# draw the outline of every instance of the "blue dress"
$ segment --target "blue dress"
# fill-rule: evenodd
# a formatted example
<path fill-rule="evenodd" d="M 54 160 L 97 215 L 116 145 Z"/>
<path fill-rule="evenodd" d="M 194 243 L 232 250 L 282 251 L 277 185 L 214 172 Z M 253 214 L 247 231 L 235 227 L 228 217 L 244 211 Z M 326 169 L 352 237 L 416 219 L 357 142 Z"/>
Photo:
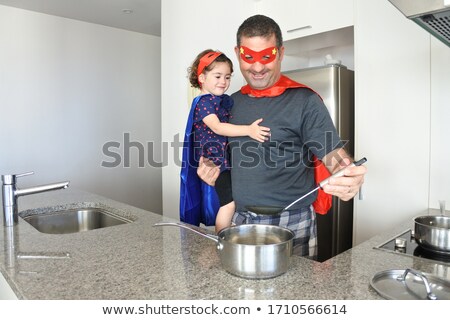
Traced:
<path fill-rule="evenodd" d="M 193 118 L 193 128 L 195 148 L 195 156 L 198 161 L 201 155 L 202 156 L 212 160 L 216 165 L 221 167 L 221 171 L 229 168 L 229 159 L 227 155 L 227 137 L 216 134 L 202 121 L 207 115 L 215 114 L 221 123 L 229 123 L 230 111 L 233 104 L 231 99 L 228 95 L 216 96 L 208 94 L 202 96 L 201 96 L 195 107 Z"/>
<path fill-rule="evenodd" d="M 228 120 L 230 110 L 233 104 L 232 99 L 227 95 L 223 95 L 219 97 L 215 97 L 211 95 L 203 95 L 197 97 L 193 100 L 186 127 L 183 147 L 180 190 L 180 221 L 194 225 L 198 225 L 202 223 L 207 226 L 211 226 L 215 225 L 215 219 L 220 206 L 218 197 L 214 187 L 210 186 L 205 183 L 198 177 L 197 172 L 198 163 L 200 155 L 204 155 L 221 165 L 221 169 L 227 167 L 228 161 L 226 154 L 226 149 L 223 145 L 224 138 L 226 147 L 226 138 L 221 136 L 213 137 L 213 132 L 205 125 L 199 121 L 212 112 L 216 113 L 220 120 Z M 217 138 L 216 142 L 208 144 L 209 135 L 213 139 Z M 195 133 L 203 137 L 201 138 L 195 137 Z M 198 102 L 203 101 L 200 106 Z"/>

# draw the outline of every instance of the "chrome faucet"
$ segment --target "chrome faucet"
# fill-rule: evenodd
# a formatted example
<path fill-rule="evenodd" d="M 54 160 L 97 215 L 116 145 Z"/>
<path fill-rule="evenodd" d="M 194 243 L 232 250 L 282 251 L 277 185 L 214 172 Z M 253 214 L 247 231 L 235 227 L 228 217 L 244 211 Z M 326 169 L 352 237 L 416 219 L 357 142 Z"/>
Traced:
<path fill-rule="evenodd" d="M 38 193 L 55 190 L 68 188 L 69 181 L 37 186 L 24 189 L 18 189 L 16 186 L 16 182 L 17 178 L 25 176 L 34 174 L 34 172 L 28 172 L 26 173 L 20 174 L 2 175 L 2 189 L 3 211 L 3 223 L 4 227 L 10 227 L 18 223 L 18 205 L 17 201 L 19 196 L 23 196 Z"/>

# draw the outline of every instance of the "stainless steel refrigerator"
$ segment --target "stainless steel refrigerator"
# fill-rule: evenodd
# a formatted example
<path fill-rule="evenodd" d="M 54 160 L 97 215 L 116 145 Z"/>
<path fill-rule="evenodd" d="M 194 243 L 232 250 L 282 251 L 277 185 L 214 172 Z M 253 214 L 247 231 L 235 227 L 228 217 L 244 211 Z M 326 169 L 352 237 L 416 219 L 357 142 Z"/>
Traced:
<path fill-rule="evenodd" d="M 347 141 L 346 149 L 352 156 L 354 153 L 354 72 L 341 65 L 328 65 L 326 66 L 295 70 L 283 73 L 291 79 L 309 86 L 321 96 L 330 114 L 334 124 L 342 140 Z M 345 202 L 333 196 L 333 205 L 329 212 L 325 215 L 317 214 L 318 242 L 318 261 L 324 261 L 352 247 L 353 225 L 353 200 Z"/>

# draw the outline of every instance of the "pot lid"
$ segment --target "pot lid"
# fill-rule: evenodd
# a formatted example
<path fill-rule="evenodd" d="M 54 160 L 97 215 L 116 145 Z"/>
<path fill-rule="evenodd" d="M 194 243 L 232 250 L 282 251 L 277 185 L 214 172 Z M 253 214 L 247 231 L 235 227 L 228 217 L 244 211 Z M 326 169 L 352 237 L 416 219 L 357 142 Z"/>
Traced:
<path fill-rule="evenodd" d="M 405 270 L 387 270 L 379 272 L 374 275 L 370 283 L 373 289 L 374 289 L 383 297 L 387 299 L 404 300 L 450 300 L 450 281 L 432 274 L 422 273 L 413 269 L 407 269 Z"/>

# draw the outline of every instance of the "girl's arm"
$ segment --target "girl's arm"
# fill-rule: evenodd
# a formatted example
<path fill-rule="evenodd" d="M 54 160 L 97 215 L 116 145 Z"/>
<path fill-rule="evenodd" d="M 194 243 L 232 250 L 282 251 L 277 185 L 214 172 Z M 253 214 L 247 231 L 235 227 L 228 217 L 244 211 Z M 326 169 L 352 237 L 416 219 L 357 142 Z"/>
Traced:
<path fill-rule="evenodd" d="M 228 123 L 222 123 L 215 114 L 211 114 L 203 118 L 203 122 L 216 134 L 229 137 L 248 136 L 260 142 L 266 141 L 270 135 L 270 128 L 264 127 L 259 125 L 263 120 L 262 118 L 255 121 L 249 125 L 235 125 Z"/>

